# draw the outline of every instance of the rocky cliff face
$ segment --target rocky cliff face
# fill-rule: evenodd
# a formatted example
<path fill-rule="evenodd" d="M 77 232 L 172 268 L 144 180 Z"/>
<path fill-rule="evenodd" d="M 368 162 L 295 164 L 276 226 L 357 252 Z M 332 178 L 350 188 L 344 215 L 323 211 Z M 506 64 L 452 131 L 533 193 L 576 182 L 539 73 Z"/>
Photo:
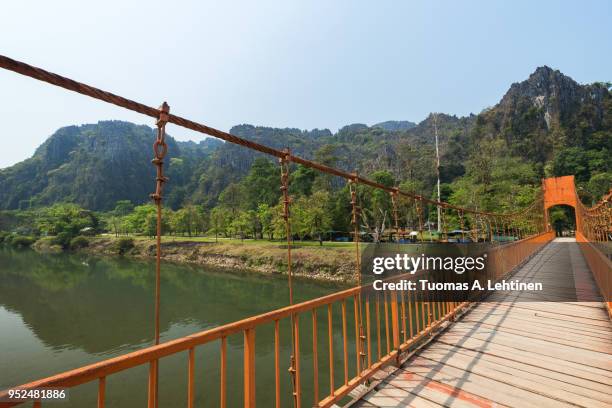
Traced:
<path fill-rule="evenodd" d="M 517 115 L 531 109 L 536 111 L 541 126 L 550 131 L 554 126 L 565 125 L 579 110 L 581 105 L 586 103 L 593 104 L 596 108 L 596 116 L 600 118 L 603 116 L 603 100 L 608 92 L 605 86 L 599 85 L 581 85 L 569 77 L 556 70 L 544 66 L 538 68 L 524 82 L 513 83 L 496 108 L 504 114 L 501 125 L 503 127 L 505 123 L 517 118 Z"/>
<path fill-rule="evenodd" d="M 9 168 L 0 170 L 0 207 L 5 209 L 22 208 L 65 201 L 74 202 L 91 209 L 110 209 L 117 200 L 128 199 L 136 203 L 144 202 L 154 187 L 155 169 L 150 163 L 155 132 L 151 128 L 118 121 L 106 121 L 82 126 L 71 126 L 60 129 L 42 144 L 31 158 Z M 182 167 L 194 161 L 202 159 L 221 143 L 215 145 L 176 142 L 168 136 L 169 153 L 166 163 L 169 174 L 176 173 L 172 163 L 180 163 Z"/>
<path fill-rule="evenodd" d="M 344 169 L 367 174 L 380 170 L 388 170 L 398 182 L 410 182 L 421 194 L 430 194 L 435 183 L 434 122 L 438 130 L 442 156 L 441 178 L 443 183 L 450 183 L 466 174 L 466 163 L 481 151 L 488 141 L 504 142 L 495 145 L 500 157 L 515 156 L 533 166 L 539 178 L 545 175 L 547 165 L 553 175 L 576 174 L 579 180 L 586 182 L 596 175 L 606 182 L 608 172 L 612 178 L 610 155 L 612 151 L 612 98 L 607 84 L 582 85 L 550 67 L 539 67 L 523 82 L 513 84 L 497 105 L 477 115 L 458 117 L 440 113 L 430 115 L 417 125 L 408 121 L 389 121 L 370 126 L 358 123 L 347 125 L 334 134 L 327 129 L 302 130 L 293 128 L 282 129 L 244 124 L 233 127 L 229 133 L 279 149 L 290 148 L 294 154 Z M 84 126 L 70 126 L 60 129 L 38 148 L 32 158 L 0 171 L 0 209 L 24 208 L 64 201 L 74 202 L 90 209 L 105 210 L 113 207 L 116 201 L 127 199 L 135 203 L 147 202 L 154 185 L 154 169 L 151 163 L 151 145 L 155 135 L 152 128 L 117 121 L 108 121 Z M 187 201 L 213 206 L 223 189 L 245 176 L 259 153 L 210 138 L 199 143 L 174 141 L 170 136 L 167 176 L 171 177 L 166 189 L 166 203 L 175 209 Z"/>
<path fill-rule="evenodd" d="M 525 81 L 513 84 L 498 104 L 478 115 L 473 135 L 475 142 L 488 139 L 500 138 L 504 140 L 509 154 L 522 157 L 537 164 L 540 172 L 544 175 L 544 166 L 555 158 L 564 149 L 572 147 L 589 150 L 605 148 L 610 149 L 610 132 L 612 115 L 611 95 L 607 84 L 597 83 L 583 86 L 557 70 L 545 66 L 537 68 Z"/>
<path fill-rule="evenodd" d="M 384 121 L 386 122 L 381 122 L 374 125 L 371 127 L 378 127 L 390 131 L 405 131 L 409 129 L 414 128 L 417 124 L 413 122 L 407 121 Z"/>

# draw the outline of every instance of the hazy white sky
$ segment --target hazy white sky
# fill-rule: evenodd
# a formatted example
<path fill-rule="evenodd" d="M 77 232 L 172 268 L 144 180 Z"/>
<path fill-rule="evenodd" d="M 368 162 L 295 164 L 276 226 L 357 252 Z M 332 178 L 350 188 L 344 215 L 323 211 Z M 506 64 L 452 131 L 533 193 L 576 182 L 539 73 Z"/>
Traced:
<path fill-rule="evenodd" d="M 281 127 L 336 128 L 356 122 L 371 124 L 388 119 L 420 121 L 431 111 L 465 115 L 496 103 L 512 82 L 523 80 L 539 65 L 548 65 L 567 74 L 581 83 L 612 80 L 612 1 L 344 1 L 337 0 L 221 1 L 152 1 L 108 0 L 95 2 L 78 0 L 30 1 L 3 1 L 0 17 L 0 53 L 154 106 L 167 99 L 173 112 L 224 130 L 241 123 Z M 108 119 L 120 119 L 152 125 L 154 120 L 0 69 L 0 110 L 2 117 L 0 169 L 31 156 L 35 148 L 59 127 Z M 199 140 L 203 136 L 169 125 L 168 133 L 181 140 Z"/>

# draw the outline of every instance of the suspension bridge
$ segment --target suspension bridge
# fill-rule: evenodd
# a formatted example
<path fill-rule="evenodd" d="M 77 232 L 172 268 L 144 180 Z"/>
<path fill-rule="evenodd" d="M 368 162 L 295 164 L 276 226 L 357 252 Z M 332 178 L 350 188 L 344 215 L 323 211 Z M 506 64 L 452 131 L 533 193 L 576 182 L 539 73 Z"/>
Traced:
<path fill-rule="evenodd" d="M 148 370 L 147 407 L 157 407 L 164 389 L 159 376 L 159 365 L 170 356 L 183 355 L 187 378 L 183 395 L 174 396 L 172 406 L 195 407 L 196 377 L 204 375 L 195 364 L 196 348 L 213 345 L 218 348 L 219 376 L 204 380 L 218 383 L 220 407 L 228 406 L 228 394 L 240 394 L 243 406 L 255 408 L 258 394 L 273 395 L 276 408 L 287 406 L 287 394 L 291 406 L 423 407 L 554 406 L 610 406 L 612 402 L 612 312 L 611 209 L 612 192 L 591 208 L 581 204 L 572 176 L 543 179 L 541 193 L 529 206 L 506 213 L 493 213 L 457 206 L 377 183 L 356 173 L 351 173 L 293 155 L 289 149 L 277 150 L 169 113 L 171 108 L 165 103 L 157 109 L 0 55 L 0 67 L 155 118 L 158 129 L 153 162 L 157 169 L 156 190 L 151 196 L 158 209 L 155 308 L 155 342 L 150 347 L 20 385 L 14 389 L 70 388 L 88 384 L 97 395 L 97 408 L 112 406 L 107 400 L 107 378 L 142 366 Z M 165 129 L 168 122 L 276 157 L 280 166 L 280 179 L 287 243 L 288 306 L 164 343 L 159 342 L 161 251 L 161 223 L 164 183 Z M 360 205 L 358 186 L 385 191 L 392 202 L 392 239 L 397 240 L 407 233 L 399 214 L 401 208 L 412 208 L 418 232 L 416 246 L 424 240 L 424 212 L 439 211 L 441 216 L 441 242 L 449 241 L 447 229 L 452 224 L 460 227 L 461 242 L 489 242 L 487 277 L 495 281 L 511 277 L 524 282 L 543 281 L 545 289 L 540 292 L 493 293 L 485 299 L 444 300 L 429 292 L 417 295 L 406 292 L 373 292 L 361 284 Z M 357 286 L 298 304 L 293 301 L 290 176 L 291 164 L 299 164 L 346 180 L 349 184 L 355 254 Z M 548 210 L 557 204 L 574 207 L 576 226 L 575 239 L 556 239 L 548 222 Z M 240 389 L 228 389 L 228 338 L 242 337 L 242 380 Z M 271 350 L 275 381 L 258 383 L 256 367 Z M 264 349 L 256 346 L 256 333 L 271 330 L 274 344 Z M 290 356 L 285 360 L 281 352 L 281 340 L 288 330 L 291 339 Z M 32 398 L 28 403 L 37 408 L 48 403 Z M 304 377 L 302 366 L 312 366 L 312 376 Z M 15 401 L 0 404 L 9 407 L 24 403 Z M 7 397 L 8 390 L 0 393 L 0 400 Z"/>

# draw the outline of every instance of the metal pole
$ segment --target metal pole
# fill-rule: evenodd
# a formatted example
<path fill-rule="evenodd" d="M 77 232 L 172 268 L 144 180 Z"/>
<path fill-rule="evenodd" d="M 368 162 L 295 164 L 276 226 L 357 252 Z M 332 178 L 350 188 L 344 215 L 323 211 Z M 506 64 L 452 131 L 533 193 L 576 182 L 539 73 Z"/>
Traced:
<path fill-rule="evenodd" d="M 437 185 L 437 201 L 441 202 L 440 176 L 440 166 L 439 145 L 437 123 L 437 113 L 433 113 L 434 125 L 435 142 L 436 154 L 436 163 Z M 437 228 L 438 232 L 441 232 L 441 210 L 440 206 L 437 206 Z"/>

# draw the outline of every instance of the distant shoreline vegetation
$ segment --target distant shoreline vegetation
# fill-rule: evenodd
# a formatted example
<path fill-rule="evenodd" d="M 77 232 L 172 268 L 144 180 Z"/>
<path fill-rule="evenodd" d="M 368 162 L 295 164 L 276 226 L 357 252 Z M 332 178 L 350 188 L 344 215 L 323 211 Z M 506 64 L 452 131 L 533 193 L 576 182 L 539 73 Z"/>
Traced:
<path fill-rule="evenodd" d="M 189 206 L 176 211 L 164 209 L 162 258 L 168 261 L 223 268 L 230 270 L 237 269 L 273 274 L 286 273 L 286 240 L 282 217 L 276 214 L 277 207 L 259 206 L 259 212 L 253 213 L 238 211 L 233 217 L 230 209 L 221 208 L 206 212 L 202 206 Z M 96 212 L 84 209 L 74 204 L 58 204 L 40 209 L 0 211 L 0 247 L 22 249 L 31 248 L 39 252 L 82 252 L 94 255 L 123 255 L 138 258 L 150 258 L 154 256 L 154 243 L 156 208 L 151 204 L 135 206 L 129 201 L 124 200 L 119 202 L 114 210 L 107 212 Z M 332 241 L 334 236 L 322 233 L 318 234 L 319 228 L 327 227 L 328 215 L 321 213 L 322 200 L 302 200 L 296 203 L 296 217 L 306 217 L 294 225 L 294 274 L 314 280 L 349 283 L 354 278 L 353 250 L 346 233 L 339 241 Z"/>
<path fill-rule="evenodd" d="M 216 205 L 211 208 L 201 205 L 188 204 L 175 210 L 163 207 L 162 220 L 163 235 L 173 237 L 208 237 L 217 241 L 221 239 L 284 241 L 286 236 L 280 193 L 278 168 L 268 159 L 260 157 L 255 160 L 247 175 L 239 182 L 230 184 L 220 195 Z M 156 232 L 156 207 L 152 204 L 134 205 L 130 200 L 118 200 L 111 211 L 92 211 L 71 203 L 60 203 L 49 206 L 24 210 L 0 210 L 0 244 L 17 248 L 36 246 L 37 250 L 77 250 L 88 246 L 90 238 L 102 234 L 108 234 L 117 238 L 117 253 L 124 253 L 130 246 L 132 237 L 154 237 Z M 322 247 L 326 241 L 351 242 L 351 221 L 350 193 L 347 185 L 335 187 L 328 175 L 316 173 L 311 169 L 295 165 L 290 180 L 292 241 L 317 241 Z M 491 211 L 503 212 L 506 208 L 504 203 L 493 207 L 494 198 L 502 195 L 516 203 L 516 208 L 531 203 L 539 193 L 539 185 L 524 178 L 536 178 L 527 167 L 509 159 L 498 161 L 498 166 L 509 166 L 491 173 L 488 188 L 469 178 L 463 178 L 452 184 L 443 186 L 443 199 L 462 206 L 469 191 L 480 190 L 479 200 L 489 204 L 486 208 Z M 361 211 L 360 227 L 363 240 L 381 241 L 392 227 L 392 205 L 390 195 L 367 186 L 359 185 L 357 190 Z M 418 230 L 418 214 L 409 200 L 398 200 L 399 222 L 401 229 L 408 232 Z M 377 183 L 392 187 L 398 184 L 389 171 L 376 171 L 369 175 Z M 425 206 L 423 216 L 426 222 L 425 233 L 435 229 L 435 207 Z M 556 209 L 550 211 L 553 224 L 568 222 L 569 218 Z M 461 225 L 457 217 L 449 214 L 446 223 L 448 231 L 470 225 Z M 399 187 L 410 191 L 411 184 L 404 181 Z"/>

